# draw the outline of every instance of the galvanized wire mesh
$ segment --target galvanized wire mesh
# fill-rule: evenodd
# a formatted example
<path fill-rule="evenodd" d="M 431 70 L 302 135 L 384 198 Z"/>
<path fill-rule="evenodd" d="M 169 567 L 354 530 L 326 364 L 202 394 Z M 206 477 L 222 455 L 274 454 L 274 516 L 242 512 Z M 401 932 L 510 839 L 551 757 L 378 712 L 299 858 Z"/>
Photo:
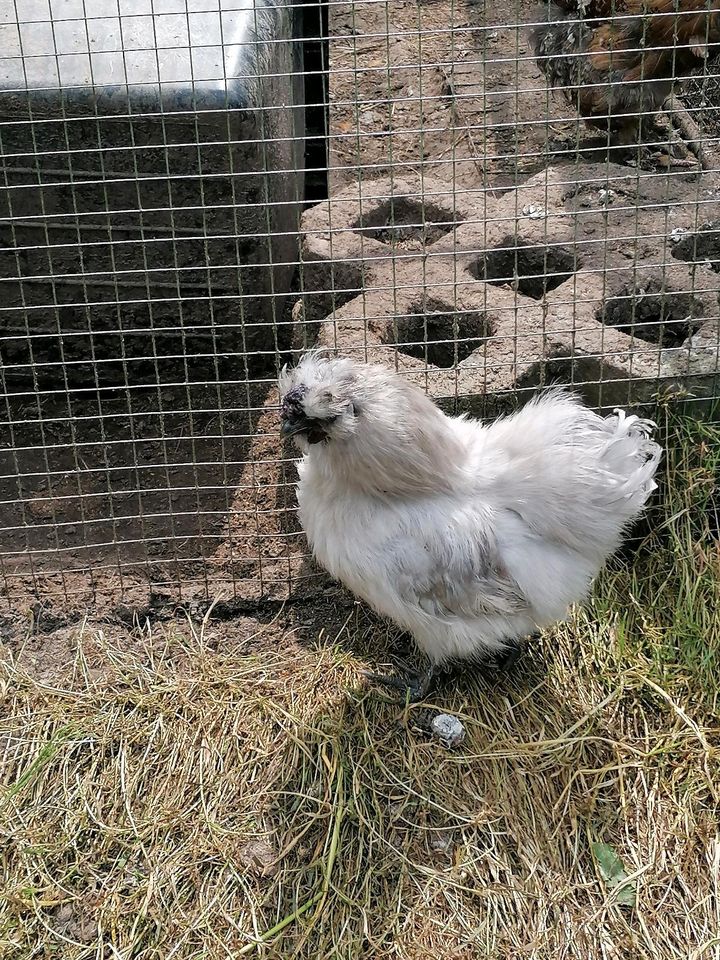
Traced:
<path fill-rule="evenodd" d="M 0 7 L 0 378 L 0 572 L 5 601 L 13 607 L 50 602 L 141 606 L 161 600 L 282 598 L 322 587 L 294 517 L 293 452 L 278 439 L 276 386 L 279 367 L 304 347 L 320 345 L 387 363 L 419 382 L 446 408 L 493 416 L 547 381 L 571 382 L 594 406 L 652 406 L 659 392 L 685 389 L 704 413 L 717 393 L 720 190 L 720 78 L 713 45 L 720 37 L 718 5 L 562 4 L 384 0 L 296 4 L 211 0 L 2 0 Z M 550 37 L 534 59 L 527 32 L 534 23 Z"/>

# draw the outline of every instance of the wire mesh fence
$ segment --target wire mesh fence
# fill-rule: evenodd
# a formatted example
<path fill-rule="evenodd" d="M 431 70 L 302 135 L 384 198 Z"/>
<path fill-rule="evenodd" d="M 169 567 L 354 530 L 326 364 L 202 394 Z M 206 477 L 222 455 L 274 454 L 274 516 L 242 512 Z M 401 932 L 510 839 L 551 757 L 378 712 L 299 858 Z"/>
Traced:
<path fill-rule="evenodd" d="M 278 437 L 277 377 L 280 366 L 308 347 L 324 347 L 392 365 L 420 384 L 447 409 L 492 417 L 548 382 L 571 383 L 592 406 L 653 406 L 659 393 L 685 390 L 704 414 L 718 391 L 720 231 L 720 71 L 713 57 L 720 34 L 718 3 L 588 2 L 572 4 L 383 0 L 302 4 L 204 0 L 3 0 L 0 4 L 0 391 L 0 571 L 6 603 L 147 604 L 157 598 L 259 601 L 322 589 L 294 515 L 294 452 Z"/>

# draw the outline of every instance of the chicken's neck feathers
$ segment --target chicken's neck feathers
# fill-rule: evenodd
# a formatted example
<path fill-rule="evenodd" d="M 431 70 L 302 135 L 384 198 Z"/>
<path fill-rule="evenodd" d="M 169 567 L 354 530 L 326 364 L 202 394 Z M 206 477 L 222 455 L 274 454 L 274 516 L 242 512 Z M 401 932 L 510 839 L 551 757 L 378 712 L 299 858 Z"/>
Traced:
<path fill-rule="evenodd" d="M 422 497 L 451 493 L 462 487 L 466 480 L 467 449 L 454 429 L 453 420 L 432 406 L 422 411 L 422 416 L 417 417 L 400 414 L 394 419 L 369 417 L 353 437 L 338 443 L 319 444 L 311 447 L 306 457 L 309 466 L 326 487 L 349 491 L 383 499 Z"/>

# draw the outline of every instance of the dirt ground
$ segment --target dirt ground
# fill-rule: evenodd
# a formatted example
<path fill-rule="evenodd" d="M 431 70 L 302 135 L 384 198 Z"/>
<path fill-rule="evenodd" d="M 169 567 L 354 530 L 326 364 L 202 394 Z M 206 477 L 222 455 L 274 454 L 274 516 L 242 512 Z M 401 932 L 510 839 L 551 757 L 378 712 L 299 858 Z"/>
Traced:
<path fill-rule="evenodd" d="M 349 3 L 333 7 L 331 65 L 331 182 L 335 187 L 357 178 L 412 171 L 425 173 L 447 181 L 459 190 L 481 186 L 499 188 L 512 186 L 543 167 L 548 162 L 547 136 L 575 136 L 578 126 L 561 101 L 551 96 L 534 62 L 528 58 L 525 22 L 531 22 L 535 3 L 525 0 L 510 7 L 495 0 L 481 5 L 440 0 L 423 3 L 401 1 L 393 4 Z"/>

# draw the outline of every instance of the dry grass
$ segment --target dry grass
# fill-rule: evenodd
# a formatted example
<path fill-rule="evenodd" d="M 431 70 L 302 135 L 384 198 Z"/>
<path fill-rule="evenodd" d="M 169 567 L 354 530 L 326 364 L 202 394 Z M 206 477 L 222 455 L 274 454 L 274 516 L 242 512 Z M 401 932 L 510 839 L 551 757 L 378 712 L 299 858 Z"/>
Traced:
<path fill-rule="evenodd" d="M 720 846 L 717 821 L 720 635 L 716 501 L 720 430 L 683 419 L 673 425 L 669 477 L 646 540 L 601 579 L 592 606 L 542 640 L 516 675 L 493 685 L 475 677 L 438 694 L 436 703 L 462 717 L 469 735 L 460 749 L 445 752 L 416 728 L 417 710 L 402 711 L 369 692 L 357 677 L 366 655 L 386 640 L 383 629 L 357 610 L 340 633 L 315 629 L 316 643 L 304 645 L 282 617 L 240 642 L 227 640 L 229 625 L 217 622 L 155 627 L 126 636 L 88 626 L 61 638 L 69 653 L 64 668 L 8 650 L 2 670 L 0 829 L 3 835 L 0 955 L 21 958 L 191 958 L 266 957 L 347 958 L 646 958 L 707 960 L 720 957 Z M 592 851 L 596 842 L 608 844 L 625 863 L 625 892 L 636 890 L 637 907 L 620 905 Z"/>

